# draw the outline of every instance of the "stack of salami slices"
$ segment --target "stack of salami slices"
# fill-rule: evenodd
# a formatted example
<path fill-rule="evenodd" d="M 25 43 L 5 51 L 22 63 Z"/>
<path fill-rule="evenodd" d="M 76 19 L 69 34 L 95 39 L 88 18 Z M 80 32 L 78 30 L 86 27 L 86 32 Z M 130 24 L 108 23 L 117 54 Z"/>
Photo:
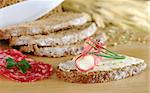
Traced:
<path fill-rule="evenodd" d="M 0 75 L 8 79 L 20 82 L 31 82 L 45 79 L 50 77 L 52 73 L 53 69 L 51 65 L 41 62 L 34 61 L 33 59 L 29 58 L 25 55 L 24 55 L 20 52 L 16 50 L 13 49 L 3 50 L 1 48 L 0 53 Z M 13 67 L 8 69 L 7 66 L 8 63 L 6 61 L 7 58 L 11 58 L 12 59 L 16 62 L 20 62 L 21 60 L 25 60 L 30 64 L 30 68 L 25 72 L 27 73 L 22 73 L 20 69 L 16 67 Z"/>

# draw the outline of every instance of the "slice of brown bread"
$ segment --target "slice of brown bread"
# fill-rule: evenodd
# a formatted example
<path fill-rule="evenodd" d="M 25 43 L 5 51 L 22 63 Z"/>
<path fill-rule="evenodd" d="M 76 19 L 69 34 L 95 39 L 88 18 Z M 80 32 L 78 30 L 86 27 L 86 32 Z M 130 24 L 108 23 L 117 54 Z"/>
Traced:
<path fill-rule="evenodd" d="M 40 47 L 36 45 L 26 46 L 20 46 L 19 49 L 21 52 L 33 53 L 34 55 L 39 56 L 55 57 L 63 57 L 71 55 L 76 55 L 80 54 L 83 49 L 84 41 L 80 41 L 82 42 L 78 42 L 74 44 L 62 46 L 50 47 Z M 95 35 L 92 36 L 94 39 L 99 40 L 103 39 L 101 36 L 102 33 L 99 31 L 97 31 Z"/>
<path fill-rule="evenodd" d="M 110 81 L 117 80 L 133 76 L 137 74 L 138 74 L 145 69 L 147 65 L 143 62 L 145 61 L 137 58 L 130 57 L 126 57 L 126 59 L 119 60 L 109 59 L 105 59 L 101 61 L 101 64 L 95 67 L 94 68 L 94 69 L 87 72 L 82 72 L 75 66 L 75 62 L 71 60 L 64 63 L 61 63 L 58 65 L 56 74 L 59 79 L 69 82 L 74 83 L 102 83 Z"/>
<path fill-rule="evenodd" d="M 94 35 L 97 30 L 96 24 L 94 23 L 87 23 L 82 26 L 76 27 L 72 29 L 64 30 L 60 32 L 52 33 L 48 35 L 42 35 L 28 36 L 14 37 L 11 39 L 10 40 L 10 46 L 21 45 L 31 45 L 46 46 L 52 46 L 65 45 L 69 45 L 75 43 L 84 39 L 90 36 Z"/>
<path fill-rule="evenodd" d="M 21 46 L 20 49 L 21 52 L 32 53 L 37 56 L 41 56 L 42 58 L 42 56 L 55 58 L 59 57 L 63 57 L 71 55 L 77 55 L 81 53 L 83 47 L 82 46 L 83 42 L 82 44 L 75 44 L 63 46 L 53 47 L 38 47 L 37 45 L 29 46 Z"/>
<path fill-rule="evenodd" d="M 91 21 L 91 17 L 89 15 L 82 13 L 63 12 L 61 13 L 56 13 L 40 20 L 35 21 L 30 23 L 21 24 L 12 26 L 5 28 L 1 28 L 0 31 L 0 39 L 11 39 L 9 38 L 18 36 L 27 35 L 34 35 L 45 34 L 45 35 L 49 34 L 53 32 L 56 32 L 66 29 L 76 26 L 80 26 L 88 22 L 89 21 Z"/>

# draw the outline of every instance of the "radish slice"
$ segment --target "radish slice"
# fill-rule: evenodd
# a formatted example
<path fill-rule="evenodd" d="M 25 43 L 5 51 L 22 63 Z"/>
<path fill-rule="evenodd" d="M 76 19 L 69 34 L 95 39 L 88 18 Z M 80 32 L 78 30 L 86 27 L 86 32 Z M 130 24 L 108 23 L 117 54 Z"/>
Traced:
<path fill-rule="evenodd" d="M 86 55 L 82 57 L 81 57 L 77 60 L 76 61 L 76 65 L 78 69 L 85 72 L 90 70 L 94 68 L 95 64 L 95 60 L 93 56 L 94 55 Z"/>
<path fill-rule="evenodd" d="M 84 48 L 82 52 L 82 54 L 84 54 L 90 51 L 92 51 L 90 50 L 94 48 L 88 44 L 85 43 Z M 88 42 L 93 44 L 91 41 L 92 37 L 90 37 L 86 39 L 85 42 Z"/>
<path fill-rule="evenodd" d="M 97 56 L 93 55 L 95 61 L 95 65 L 99 65 L 102 59 L 102 57 Z"/>
<path fill-rule="evenodd" d="M 86 44 L 84 47 L 83 52 L 82 50 L 82 54 L 84 54 L 92 50 L 92 47 L 91 46 Z"/>

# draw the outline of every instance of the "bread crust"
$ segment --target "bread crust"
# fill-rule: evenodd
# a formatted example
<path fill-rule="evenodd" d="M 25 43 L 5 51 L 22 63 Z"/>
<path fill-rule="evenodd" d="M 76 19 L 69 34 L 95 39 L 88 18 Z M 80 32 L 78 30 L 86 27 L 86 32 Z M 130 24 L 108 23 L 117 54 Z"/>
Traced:
<path fill-rule="evenodd" d="M 63 80 L 67 82 L 74 83 L 102 83 L 111 81 L 118 80 L 133 76 L 140 73 L 142 71 L 146 68 L 146 64 L 145 63 L 142 63 L 134 65 L 123 67 L 125 68 L 115 69 L 112 71 L 99 71 L 89 72 L 87 73 L 81 72 L 77 70 L 72 70 L 66 71 L 62 70 L 58 65 L 57 70 L 56 74 L 57 76 L 60 80 Z"/>
<path fill-rule="evenodd" d="M 41 47 L 36 45 L 26 46 L 20 46 L 19 49 L 21 52 L 33 53 L 34 55 L 39 56 L 44 56 L 57 58 L 58 57 L 63 57 L 71 55 L 75 55 L 73 56 L 80 54 L 82 52 L 83 48 L 85 42 L 83 41 L 82 41 L 69 45 L 62 46 L 50 47 Z M 99 31 L 97 31 L 96 34 L 95 33 L 92 37 L 97 40 L 99 41 L 104 38 L 101 37 L 101 35 L 104 34 Z"/>
<path fill-rule="evenodd" d="M 4 28 L 0 28 L 0 39 L 11 39 L 13 37 L 23 36 L 28 35 L 32 35 L 30 36 L 37 35 L 45 35 L 50 34 L 54 32 L 62 31 L 62 30 L 70 28 L 74 28 L 76 26 L 80 26 L 87 23 L 89 21 L 91 21 L 91 17 L 89 15 L 82 13 L 63 12 L 61 13 L 54 13 L 53 15 L 49 15 L 45 18 L 44 16 L 42 19 L 32 22 L 23 24 L 15 25 Z"/>
<path fill-rule="evenodd" d="M 81 41 L 86 38 L 95 34 L 97 30 L 96 24 L 94 23 L 90 24 L 86 24 L 82 27 L 78 27 L 73 29 L 65 30 L 61 32 L 56 33 L 52 33 L 48 35 L 44 35 L 28 36 L 14 37 L 11 39 L 10 40 L 10 46 L 12 46 L 19 45 L 17 46 L 24 45 L 31 45 L 46 46 L 53 46 L 51 47 L 55 46 L 64 45 L 69 45 L 75 43 L 79 41 Z"/>
<path fill-rule="evenodd" d="M 55 58 L 68 56 L 71 55 L 76 55 L 80 54 L 83 48 L 82 44 L 76 44 L 74 45 L 68 45 L 64 46 L 52 47 L 38 47 L 37 45 L 29 46 L 21 46 L 19 50 L 22 52 L 32 53 L 37 56 L 43 57 L 43 56 Z"/>

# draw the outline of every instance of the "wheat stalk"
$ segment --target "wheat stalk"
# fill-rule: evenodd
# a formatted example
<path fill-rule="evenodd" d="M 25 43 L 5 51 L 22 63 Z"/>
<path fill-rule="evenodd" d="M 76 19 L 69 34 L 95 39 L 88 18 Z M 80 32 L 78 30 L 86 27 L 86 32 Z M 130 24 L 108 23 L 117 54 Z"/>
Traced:
<path fill-rule="evenodd" d="M 108 46 L 113 45 L 122 44 L 126 43 L 130 41 L 139 41 L 143 43 L 144 43 L 150 40 L 147 35 L 149 35 L 150 33 L 150 1 L 138 0 L 85 0 L 66 0 L 63 5 L 64 10 L 69 11 L 79 12 L 83 12 L 87 13 L 92 16 L 93 19 L 97 24 L 100 28 L 100 31 L 105 32 L 108 38 L 107 42 L 106 43 Z"/>
<path fill-rule="evenodd" d="M 99 27 L 106 28 L 109 24 L 116 26 L 125 30 L 130 29 L 137 31 L 137 30 L 140 31 L 150 32 L 149 30 L 150 28 L 150 9 L 148 9 L 150 5 L 150 1 L 126 0 L 85 0 L 66 0 L 63 5 L 63 8 L 66 10 L 78 12 L 85 12 L 91 15 L 93 19 L 97 24 Z"/>

